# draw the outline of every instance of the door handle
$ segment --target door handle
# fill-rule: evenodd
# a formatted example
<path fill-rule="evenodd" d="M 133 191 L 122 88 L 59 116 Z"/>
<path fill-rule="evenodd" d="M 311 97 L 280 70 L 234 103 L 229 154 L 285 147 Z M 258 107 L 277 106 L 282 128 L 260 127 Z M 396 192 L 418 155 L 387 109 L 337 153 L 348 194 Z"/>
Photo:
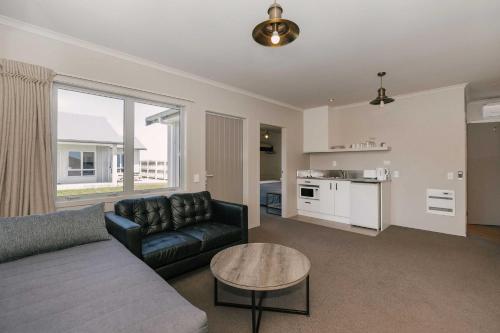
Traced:
<path fill-rule="evenodd" d="M 335 185 L 335 189 L 337 192 L 338 188 L 338 183 L 336 183 Z"/>
<path fill-rule="evenodd" d="M 212 174 L 206 174 L 206 176 L 207 178 L 212 177 L 214 177 L 214 175 Z"/>
<path fill-rule="evenodd" d="M 330 185 L 330 190 L 332 190 L 332 183 L 328 184 Z"/>

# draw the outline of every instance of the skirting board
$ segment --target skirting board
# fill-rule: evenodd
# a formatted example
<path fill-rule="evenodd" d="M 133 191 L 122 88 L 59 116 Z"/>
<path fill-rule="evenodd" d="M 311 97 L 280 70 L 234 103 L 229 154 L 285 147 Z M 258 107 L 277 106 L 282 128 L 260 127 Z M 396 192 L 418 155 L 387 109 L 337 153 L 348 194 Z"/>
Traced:
<path fill-rule="evenodd" d="M 316 218 L 319 219 L 330 221 L 347 224 L 350 224 L 349 218 L 334 216 L 318 213 L 300 210 L 298 210 L 298 215 Z"/>
<path fill-rule="evenodd" d="M 349 224 L 336 222 L 322 219 L 307 216 L 299 215 L 294 216 L 289 219 L 305 223 L 308 223 L 330 228 L 359 234 L 372 237 L 376 236 L 380 233 L 374 229 L 370 229 L 359 227 L 353 226 Z"/>

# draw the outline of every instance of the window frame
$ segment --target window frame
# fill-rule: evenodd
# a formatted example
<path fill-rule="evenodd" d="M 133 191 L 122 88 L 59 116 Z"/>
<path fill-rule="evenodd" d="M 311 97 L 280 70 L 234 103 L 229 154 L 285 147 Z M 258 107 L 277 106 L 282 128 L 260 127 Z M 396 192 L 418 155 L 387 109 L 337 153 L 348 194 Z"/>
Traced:
<path fill-rule="evenodd" d="M 95 165 L 95 161 L 96 153 L 92 151 L 76 150 L 72 150 L 68 151 L 68 172 L 66 176 L 69 177 L 94 177 L 96 172 Z M 69 158 L 70 153 L 79 153 L 80 155 L 80 168 L 77 169 L 73 169 L 69 167 Z M 90 154 L 88 153 L 92 154 L 93 158 L 93 162 L 94 168 L 84 168 L 84 159 L 83 157 L 85 153 Z M 93 171 L 93 175 L 86 175 L 82 173 L 85 171 Z M 68 173 L 72 172 L 76 172 L 78 171 L 81 173 L 78 175 L 71 175 Z"/>
<path fill-rule="evenodd" d="M 125 167 L 124 158 L 124 153 L 120 153 L 116 155 L 117 159 L 117 168 L 118 172 L 123 174 L 124 172 Z"/>
<path fill-rule="evenodd" d="M 52 136 L 53 158 L 53 172 L 54 178 L 53 185 L 57 203 L 62 203 L 72 201 L 107 202 L 109 198 L 124 198 L 140 196 L 148 194 L 156 195 L 170 193 L 184 190 L 186 182 L 185 177 L 185 171 L 187 166 L 185 146 L 186 109 L 188 105 L 180 100 L 152 93 L 145 93 L 149 96 L 145 98 L 139 94 L 133 94 L 134 90 L 130 88 L 119 87 L 120 93 L 110 92 L 118 89 L 113 85 L 83 80 L 79 80 L 82 85 L 58 81 L 56 76 L 53 86 L 52 99 L 52 126 L 54 135 Z M 81 93 L 116 99 L 123 100 L 124 104 L 123 113 L 123 135 L 124 141 L 123 146 L 124 162 L 122 168 L 124 169 L 123 176 L 123 191 L 107 193 L 100 193 L 70 196 L 57 196 L 57 148 L 58 140 L 57 136 L 58 100 L 58 91 L 61 89 Z M 179 112 L 179 178 L 177 181 L 178 186 L 156 189 L 134 190 L 134 159 L 127 159 L 126 156 L 134 156 L 135 112 L 133 104 L 137 102 L 160 107 L 171 108 L 177 108 Z M 83 163 L 83 151 L 81 157 L 81 163 Z M 89 82 L 96 87 L 89 87 Z M 94 152 L 94 168 L 95 166 L 95 154 Z M 128 150 L 132 154 L 127 154 Z"/>

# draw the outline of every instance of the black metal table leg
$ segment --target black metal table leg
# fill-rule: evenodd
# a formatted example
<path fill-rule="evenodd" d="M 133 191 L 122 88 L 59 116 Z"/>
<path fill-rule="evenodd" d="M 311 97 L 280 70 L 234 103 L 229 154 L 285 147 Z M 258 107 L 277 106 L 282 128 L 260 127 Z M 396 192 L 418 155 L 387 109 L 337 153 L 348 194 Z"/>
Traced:
<path fill-rule="evenodd" d="M 283 313 L 304 315 L 309 316 L 310 314 L 310 279 L 308 275 L 305 280 L 306 288 L 306 310 L 301 310 L 285 308 L 270 307 L 262 306 L 263 300 L 266 296 L 266 292 L 262 292 L 260 296 L 258 304 L 257 305 L 255 299 L 256 295 L 256 291 L 251 290 L 251 305 L 227 302 L 220 302 L 218 299 L 218 281 L 215 277 L 214 282 L 214 306 L 220 306 L 233 307 L 240 308 L 251 309 L 252 313 L 252 332 L 257 333 L 259 332 L 262 313 L 264 311 L 277 312 Z M 259 313 L 256 316 L 256 311 Z"/>
<path fill-rule="evenodd" d="M 266 293 L 267 292 L 262 292 L 262 293 L 259 300 L 258 309 L 259 310 L 256 327 L 256 332 L 258 332 L 260 327 L 261 318 L 262 314 L 262 304 L 264 297 L 265 299 Z"/>
<path fill-rule="evenodd" d="M 218 281 L 215 277 L 214 279 L 214 306 L 217 306 L 218 304 Z"/>
<path fill-rule="evenodd" d="M 252 331 L 253 333 L 257 333 L 255 317 L 255 291 L 251 291 L 252 305 Z"/>
<path fill-rule="evenodd" d="M 306 278 L 306 315 L 309 316 L 310 314 L 310 296 L 309 279 L 309 274 Z"/>

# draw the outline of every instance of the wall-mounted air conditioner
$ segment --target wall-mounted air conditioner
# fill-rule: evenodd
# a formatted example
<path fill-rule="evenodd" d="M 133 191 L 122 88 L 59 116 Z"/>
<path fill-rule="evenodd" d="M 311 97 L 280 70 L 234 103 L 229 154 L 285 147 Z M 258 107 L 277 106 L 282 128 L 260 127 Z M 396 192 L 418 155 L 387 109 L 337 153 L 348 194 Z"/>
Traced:
<path fill-rule="evenodd" d="M 273 145 L 266 143 L 261 142 L 260 147 L 260 151 L 263 152 L 270 154 L 274 154 L 275 153 Z"/>
<path fill-rule="evenodd" d="M 487 104 L 483 106 L 482 111 L 483 117 L 486 118 L 496 117 L 500 117 L 500 103 L 490 103 L 492 104 Z"/>

